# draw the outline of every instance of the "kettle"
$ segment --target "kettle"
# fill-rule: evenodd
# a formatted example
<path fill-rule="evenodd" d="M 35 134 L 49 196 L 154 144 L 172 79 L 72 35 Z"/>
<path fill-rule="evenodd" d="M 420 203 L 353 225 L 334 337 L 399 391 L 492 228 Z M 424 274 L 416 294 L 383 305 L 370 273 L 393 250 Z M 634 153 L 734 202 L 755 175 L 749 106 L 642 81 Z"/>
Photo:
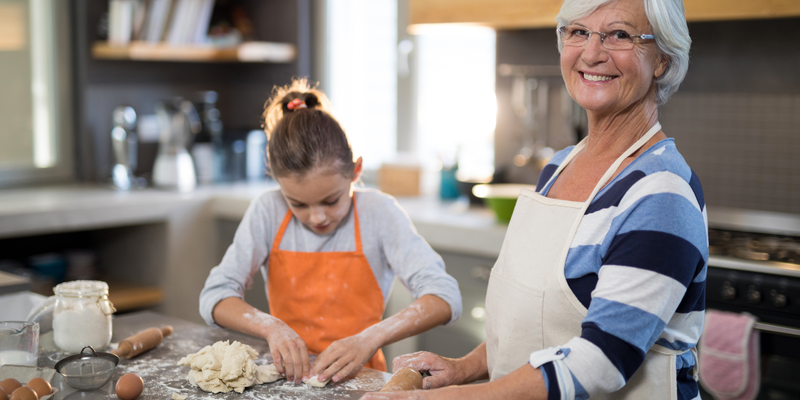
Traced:
<path fill-rule="evenodd" d="M 192 158 L 187 149 L 193 143 L 195 135 L 201 130 L 202 126 L 199 116 L 192 102 L 179 97 L 173 99 L 161 101 L 156 104 L 156 114 L 160 131 L 159 150 L 154 164 L 152 181 L 156 187 L 184 192 L 190 191 L 195 188 L 197 180 L 195 167 Z"/>

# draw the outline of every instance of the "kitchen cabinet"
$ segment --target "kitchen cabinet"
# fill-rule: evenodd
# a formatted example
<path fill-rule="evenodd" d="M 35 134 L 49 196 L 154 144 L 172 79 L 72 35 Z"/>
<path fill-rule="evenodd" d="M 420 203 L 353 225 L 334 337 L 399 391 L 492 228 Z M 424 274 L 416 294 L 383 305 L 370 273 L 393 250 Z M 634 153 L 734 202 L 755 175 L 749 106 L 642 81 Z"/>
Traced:
<path fill-rule="evenodd" d="M 409 25 L 421 24 L 464 23 L 484 25 L 499 29 L 555 28 L 555 18 L 564 0 L 439 0 L 435 1 L 423 0 L 410 0 L 409 11 Z M 748 19 L 781 18 L 800 16 L 800 2 L 793 0 L 684 0 L 687 21 L 692 22 Z"/>
<path fill-rule="evenodd" d="M 158 223 L 145 224 L 96 229 L 58 232 L 25 236 L 0 237 L 0 264 L 16 273 L 30 277 L 26 288 L 43 295 L 50 296 L 54 285 L 66 280 L 85 279 L 106 281 L 109 286 L 109 299 L 119 313 L 158 306 L 163 302 L 164 294 L 160 284 L 166 264 L 166 254 L 165 225 Z M 31 260 L 38 258 L 50 261 L 36 263 Z M 0 270 L 0 276 L 7 275 Z"/>
<path fill-rule="evenodd" d="M 79 181 L 107 181 L 114 163 L 111 147 L 112 112 L 118 105 L 132 106 L 139 116 L 154 114 L 157 101 L 178 96 L 197 101 L 198 92 L 212 90 L 218 93 L 217 105 L 226 139 L 260 127 L 263 107 L 274 86 L 288 84 L 293 76 L 311 76 L 311 13 L 310 0 L 287 1 L 241 0 L 221 0 L 216 3 L 240 6 L 252 22 L 255 40 L 277 43 L 293 48 L 294 57 L 276 62 L 237 62 L 239 54 L 235 51 L 188 47 L 172 48 L 163 45 L 145 46 L 135 43 L 128 47 L 110 48 L 104 44 L 104 37 L 98 32 L 109 6 L 109 1 L 76 0 L 72 2 L 75 78 L 73 91 L 75 95 L 76 168 Z M 137 175 L 148 177 L 157 151 L 157 143 L 140 143 Z"/>
<path fill-rule="evenodd" d="M 419 350 L 430 351 L 443 356 L 454 358 L 464 356 L 485 340 L 485 301 L 490 272 L 496 260 L 492 258 L 451 252 L 439 251 L 445 263 L 447 272 L 457 280 L 462 294 L 463 311 L 460 319 L 450 325 L 437 327 L 429 331 L 419 335 L 418 342 Z"/>

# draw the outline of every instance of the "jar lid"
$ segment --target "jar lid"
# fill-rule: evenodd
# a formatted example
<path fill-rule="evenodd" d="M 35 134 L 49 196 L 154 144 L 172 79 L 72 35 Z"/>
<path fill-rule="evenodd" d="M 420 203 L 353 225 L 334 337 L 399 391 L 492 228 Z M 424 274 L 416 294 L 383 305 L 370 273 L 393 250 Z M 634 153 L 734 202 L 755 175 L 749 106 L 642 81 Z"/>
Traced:
<path fill-rule="evenodd" d="M 100 388 L 108 382 L 112 376 L 114 369 L 119 363 L 119 357 L 111 353 L 101 352 L 97 352 L 90 346 L 85 346 L 79 354 L 69 356 L 57 362 L 54 369 L 62 375 L 64 379 L 71 387 L 81 390 L 92 390 Z"/>
<path fill-rule="evenodd" d="M 107 283 L 102 281 L 82 280 L 76 280 L 62 283 L 54 287 L 54 294 L 61 296 L 77 297 L 86 296 L 96 296 L 107 295 L 109 290 Z"/>

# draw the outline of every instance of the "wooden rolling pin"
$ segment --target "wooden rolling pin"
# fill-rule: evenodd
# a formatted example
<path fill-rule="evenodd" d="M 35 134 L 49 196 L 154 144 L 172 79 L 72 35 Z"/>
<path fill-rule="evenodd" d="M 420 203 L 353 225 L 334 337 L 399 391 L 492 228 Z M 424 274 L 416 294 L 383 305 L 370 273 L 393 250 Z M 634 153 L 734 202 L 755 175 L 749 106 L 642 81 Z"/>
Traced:
<path fill-rule="evenodd" d="M 169 335 L 173 332 L 173 328 L 168 325 L 159 329 L 154 327 L 144 330 L 125 339 L 120 342 L 117 349 L 109 352 L 123 358 L 129 359 L 156 347 L 161 343 L 164 337 Z"/>
<path fill-rule="evenodd" d="M 404 367 L 395 372 L 388 382 L 384 386 L 379 392 L 414 390 L 422 389 L 423 376 L 416 370 L 409 367 Z"/>

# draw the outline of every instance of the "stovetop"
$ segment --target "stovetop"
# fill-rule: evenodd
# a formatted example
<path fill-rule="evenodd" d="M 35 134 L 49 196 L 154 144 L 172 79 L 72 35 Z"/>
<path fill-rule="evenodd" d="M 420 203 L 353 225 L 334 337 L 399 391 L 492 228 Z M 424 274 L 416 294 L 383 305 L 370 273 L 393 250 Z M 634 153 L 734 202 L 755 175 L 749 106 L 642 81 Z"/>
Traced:
<path fill-rule="evenodd" d="M 756 261 L 773 261 L 794 264 L 800 264 L 800 238 L 789 236 L 764 234 L 760 233 L 742 232 L 718 229 L 709 229 L 709 254 L 717 256 L 727 256 Z"/>
<path fill-rule="evenodd" d="M 800 215 L 775 213 L 760 211 L 709 207 L 708 212 L 709 227 L 709 267 L 713 267 L 800 278 Z"/>

